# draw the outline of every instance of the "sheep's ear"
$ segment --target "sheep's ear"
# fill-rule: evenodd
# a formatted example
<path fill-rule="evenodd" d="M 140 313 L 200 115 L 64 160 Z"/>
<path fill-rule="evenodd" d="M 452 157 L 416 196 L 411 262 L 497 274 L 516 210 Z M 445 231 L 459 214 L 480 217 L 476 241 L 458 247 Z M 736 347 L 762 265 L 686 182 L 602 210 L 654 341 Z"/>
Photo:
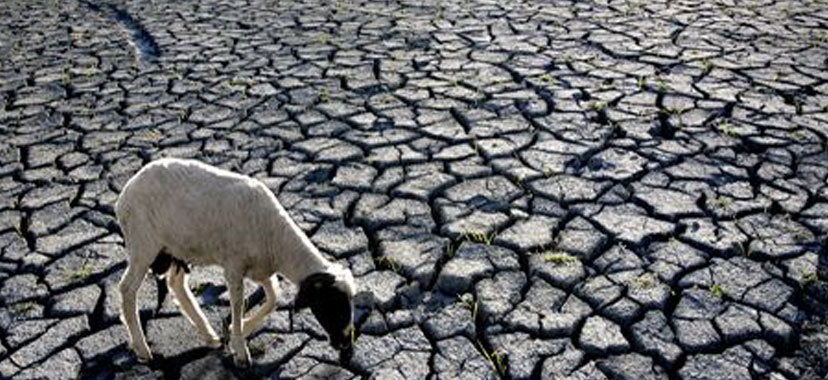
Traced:
<path fill-rule="evenodd" d="M 301 282 L 299 291 L 294 302 L 294 310 L 300 310 L 310 306 L 313 301 L 318 297 L 319 291 L 323 288 L 333 285 L 336 279 L 334 275 L 322 272 L 324 273 L 314 273 Z"/>

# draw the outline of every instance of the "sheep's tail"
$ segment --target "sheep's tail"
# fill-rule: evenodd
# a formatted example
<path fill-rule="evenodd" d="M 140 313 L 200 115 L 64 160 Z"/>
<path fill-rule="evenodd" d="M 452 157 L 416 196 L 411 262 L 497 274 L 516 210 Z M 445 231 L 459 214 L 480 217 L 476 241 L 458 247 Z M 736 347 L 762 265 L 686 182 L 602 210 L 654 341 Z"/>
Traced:
<path fill-rule="evenodd" d="M 169 291 L 163 278 L 164 275 L 171 269 L 178 271 L 182 270 L 186 273 L 190 273 L 190 269 L 187 263 L 163 251 L 161 251 L 156 257 L 150 267 L 156 278 L 157 295 L 156 314 L 160 311 Z"/>

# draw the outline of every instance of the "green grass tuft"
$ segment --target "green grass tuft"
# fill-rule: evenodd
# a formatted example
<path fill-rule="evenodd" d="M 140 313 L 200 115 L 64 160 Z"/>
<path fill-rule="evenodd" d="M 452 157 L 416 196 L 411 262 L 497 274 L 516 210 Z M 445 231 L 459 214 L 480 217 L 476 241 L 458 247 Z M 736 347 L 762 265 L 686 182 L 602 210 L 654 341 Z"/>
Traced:
<path fill-rule="evenodd" d="M 477 344 L 480 351 L 484 356 L 484 358 L 488 361 L 499 378 L 505 378 L 506 374 L 506 362 L 505 364 L 506 355 L 498 350 L 494 350 L 490 352 L 478 341 Z"/>
<path fill-rule="evenodd" d="M 478 303 L 473 294 L 465 293 L 457 296 L 459 302 L 469 311 L 471 315 L 473 320 L 477 320 L 478 310 Z"/>
<path fill-rule="evenodd" d="M 542 253 L 544 261 L 550 263 L 557 265 L 563 265 L 572 264 L 580 261 L 578 258 L 564 251 L 558 250 L 548 250 Z"/>
<path fill-rule="evenodd" d="M 72 268 L 67 268 L 65 273 L 68 278 L 73 282 L 80 282 L 84 281 L 92 275 L 94 269 L 92 263 L 85 258 L 81 264 Z"/>
<path fill-rule="evenodd" d="M 491 245 L 494 239 L 496 234 L 495 232 L 488 234 L 483 231 L 472 231 L 464 234 L 465 241 L 473 242 L 482 243 L 487 246 Z"/>
<path fill-rule="evenodd" d="M 720 285 L 717 284 L 710 286 L 709 290 L 714 297 L 722 299 L 726 294 L 725 290 L 720 286 Z"/>

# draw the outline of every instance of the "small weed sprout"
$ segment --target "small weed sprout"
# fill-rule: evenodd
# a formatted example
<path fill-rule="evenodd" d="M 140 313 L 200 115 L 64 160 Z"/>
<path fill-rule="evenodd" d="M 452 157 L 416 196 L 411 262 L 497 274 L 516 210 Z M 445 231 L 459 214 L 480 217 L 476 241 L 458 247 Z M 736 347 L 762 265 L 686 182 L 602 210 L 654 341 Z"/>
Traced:
<path fill-rule="evenodd" d="M 17 235 L 22 238 L 25 236 L 23 231 L 22 230 L 21 225 L 17 224 L 14 225 L 14 230 Z"/>
<path fill-rule="evenodd" d="M 320 44 L 326 44 L 330 42 L 330 35 L 326 33 L 320 33 L 315 36 L 315 41 Z"/>
<path fill-rule="evenodd" d="M 18 316 L 22 316 L 27 314 L 34 310 L 37 304 L 31 301 L 22 302 L 14 304 L 13 309 L 13 314 Z"/>
<path fill-rule="evenodd" d="M 657 85 L 657 89 L 659 93 L 665 93 L 669 91 L 670 89 L 666 82 L 662 77 L 658 77 L 656 80 Z"/>
<path fill-rule="evenodd" d="M 398 274 L 402 267 L 395 259 L 387 256 L 383 256 L 376 259 L 377 266 L 381 268 L 389 269 L 394 272 Z"/>
<path fill-rule="evenodd" d="M 475 154 L 479 156 L 480 154 L 480 145 L 476 138 L 476 136 L 470 143 L 475 152 Z"/>
<path fill-rule="evenodd" d="M 636 80 L 636 83 L 637 87 L 641 90 L 645 89 L 647 86 L 647 78 L 643 76 L 639 76 Z"/>
<path fill-rule="evenodd" d="M 824 45 L 828 44 L 828 33 L 826 33 L 823 29 L 816 34 L 813 45 L 814 47 L 818 47 L 820 44 Z"/>
<path fill-rule="evenodd" d="M 477 320 L 478 310 L 478 303 L 472 294 L 468 293 L 457 296 L 459 302 L 470 312 L 473 320 Z"/>
<path fill-rule="evenodd" d="M 719 132 L 729 137 L 734 138 L 740 137 L 737 131 L 735 126 L 733 124 L 726 122 L 719 124 L 717 128 Z"/>
<path fill-rule="evenodd" d="M 598 101 L 600 102 L 594 102 L 590 104 L 589 103 L 588 109 L 593 110 L 591 111 L 599 112 L 604 111 L 607 107 L 606 103 L 602 102 Z"/>
<path fill-rule="evenodd" d="M 263 340 L 253 340 L 248 344 L 251 357 L 252 356 L 259 356 L 264 354 L 267 350 L 267 343 Z"/>
<path fill-rule="evenodd" d="M 709 290 L 714 297 L 722 299 L 726 294 L 725 290 L 719 285 L 717 284 L 713 284 L 709 289 Z"/>
<path fill-rule="evenodd" d="M 231 86 L 251 86 L 256 84 L 256 83 L 253 79 L 247 78 L 234 77 L 227 82 Z"/>
<path fill-rule="evenodd" d="M 579 261 L 578 258 L 564 251 L 560 250 L 548 250 L 541 253 L 545 262 L 554 264 L 555 265 L 566 265 L 573 264 Z"/>
<path fill-rule="evenodd" d="M 164 136 L 156 129 L 149 129 L 144 132 L 144 136 L 146 139 L 153 140 L 159 140 Z"/>
<path fill-rule="evenodd" d="M 708 58 L 705 58 L 701 60 L 702 68 L 703 72 L 705 75 L 710 73 L 714 69 L 714 65 L 712 61 Z"/>
<path fill-rule="evenodd" d="M 456 246 L 451 240 L 447 241 L 445 245 L 446 249 L 445 251 L 448 258 L 453 258 L 456 254 Z"/>
<path fill-rule="evenodd" d="M 708 201 L 708 204 L 717 209 L 723 209 L 727 207 L 732 204 L 733 200 L 732 199 L 728 197 L 719 196 L 714 198 L 713 198 Z"/>
<path fill-rule="evenodd" d="M 513 182 L 517 187 L 523 191 L 525 191 L 525 178 L 522 178 L 524 177 L 519 175 L 513 178 Z"/>
<path fill-rule="evenodd" d="M 208 283 L 200 283 L 194 287 L 193 290 L 193 294 L 197 296 L 202 296 L 200 295 L 204 294 L 208 287 Z"/>
<path fill-rule="evenodd" d="M 743 241 L 738 243 L 738 248 L 743 257 L 749 257 L 751 254 L 751 252 L 746 241 Z"/>
<path fill-rule="evenodd" d="M 645 274 L 641 275 L 634 279 L 630 282 L 629 287 L 633 289 L 646 289 L 651 288 L 655 286 L 659 283 L 658 279 L 650 273 Z"/>
<path fill-rule="evenodd" d="M 319 92 L 318 97 L 318 101 L 321 103 L 326 103 L 330 101 L 330 93 L 328 89 L 326 88 L 321 88 Z"/>
<path fill-rule="evenodd" d="M 788 136 L 793 139 L 796 140 L 807 140 L 809 136 L 807 132 L 801 129 L 799 129 L 794 131 L 788 132 Z"/>
<path fill-rule="evenodd" d="M 478 341 L 477 343 L 481 352 L 484 356 L 487 361 L 488 361 L 499 378 L 504 378 L 506 373 L 505 362 L 505 354 L 497 350 L 494 350 L 490 352 Z"/>
<path fill-rule="evenodd" d="M 674 116 L 679 117 L 687 111 L 688 110 L 676 107 L 668 107 L 660 110 L 660 113 L 661 112 L 669 116 Z"/>
<path fill-rule="evenodd" d="M 68 87 L 72 85 L 72 80 L 71 73 L 67 70 L 65 70 L 62 78 L 62 82 L 65 87 Z"/>
<path fill-rule="evenodd" d="M 820 280 L 816 272 L 806 273 L 799 281 L 801 289 L 807 288 L 811 286 L 826 285 L 826 281 Z"/>
<path fill-rule="evenodd" d="M 336 4 L 336 8 L 337 12 L 342 12 L 349 9 L 350 7 L 350 3 L 349 1 L 341 0 L 337 0 Z"/>
<path fill-rule="evenodd" d="M 487 246 L 491 245 L 495 237 L 495 233 L 488 234 L 483 231 L 472 231 L 464 234 L 465 241 L 473 242 L 482 243 Z"/>
<path fill-rule="evenodd" d="M 92 263 L 87 260 L 89 259 L 84 259 L 81 264 L 70 269 L 67 269 L 67 277 L 73 282 L 83 281 L 90 277 L 93 271 L 93 267 Z"/>

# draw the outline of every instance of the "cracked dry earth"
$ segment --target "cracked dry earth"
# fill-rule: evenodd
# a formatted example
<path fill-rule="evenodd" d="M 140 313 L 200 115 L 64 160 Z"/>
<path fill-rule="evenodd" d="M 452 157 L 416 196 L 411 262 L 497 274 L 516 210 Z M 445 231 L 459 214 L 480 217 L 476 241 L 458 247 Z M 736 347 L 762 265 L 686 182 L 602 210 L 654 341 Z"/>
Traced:
<path fill-rule="evenodd" d="M 250 379 L 255 378 L 496 379 L 664 379 L 675 380 L 822 379 L 828 371 L 827 290 L 818 273 L 828 224 L 828 5 L 825 0 L 432 1 L 292 0 L 117 1 L 101 0 L 5 0 L 0 9 L 0 377 L 19 379 Z M 356 351 L 350 361 L 340 362 L 310 312 L 290 313 L 295 287 L 283 282 L 278 309 L 249 343 L 256 364 L 249 370 L 235 370 L 225 351 L 207 349 L 169 296 L 159 303 L 156 282 L 148 278 L 141 291 L 142 318 L 156 361 L 140 366 L 126 347 L 126 331 L 118 320 L 116 285 L 126 264 L 112 205 L 126 180 L 148 161 L 165 156 L 190 157 L 263 179 L 325 254 L 352 269 L 359 284 Z M 215 328 L 229 314 L 226 288 L 217 268 L 195 269 L 190 283 Z M 263 294 L 249 285 L 250 305 Z"/>

